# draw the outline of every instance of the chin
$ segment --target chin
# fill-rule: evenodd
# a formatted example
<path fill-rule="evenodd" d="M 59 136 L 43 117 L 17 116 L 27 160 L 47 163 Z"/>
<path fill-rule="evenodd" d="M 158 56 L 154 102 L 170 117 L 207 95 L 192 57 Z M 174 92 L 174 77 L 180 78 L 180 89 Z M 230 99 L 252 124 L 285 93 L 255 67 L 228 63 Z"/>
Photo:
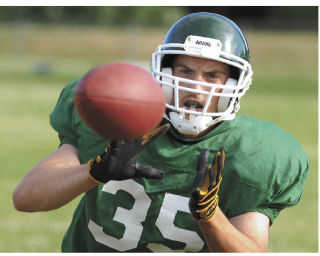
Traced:
<path fill-rule="evenodd" d="M 215 124 L 209 127 L 203 131 L 197 134 L 193 135 L 189 135 L 180 133 L 183 137 L 187 138 L 191 138 L 191 139 L 195 138 L 199 138 L 206 135 L 207 134 L 220 124 L 220 123 L 216 124 Z"/>

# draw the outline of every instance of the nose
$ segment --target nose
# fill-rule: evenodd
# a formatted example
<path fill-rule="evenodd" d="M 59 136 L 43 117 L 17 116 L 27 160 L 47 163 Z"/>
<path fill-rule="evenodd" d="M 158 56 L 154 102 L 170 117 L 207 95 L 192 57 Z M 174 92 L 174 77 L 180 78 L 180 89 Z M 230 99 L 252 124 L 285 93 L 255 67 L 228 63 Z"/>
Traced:
<path fill-rule="evenodd" d="M 192 80 L 203 82 L 205 82 L 205 80 L 203 76 L 200 72 L 195 72 L 192 77 Z"/>
<path fill-rule="evenodd" d="M 201 73 L 194 73 L 191 79 L 192 80 L 198 82 L 206 82 L 205 78 L 204 77 Z M 209 89 L 205 86 L 201 85 L 197 83 L 193 84 L 190 84 L 190 88 L 195 89 L 204 90 L 206 90 Z"/>

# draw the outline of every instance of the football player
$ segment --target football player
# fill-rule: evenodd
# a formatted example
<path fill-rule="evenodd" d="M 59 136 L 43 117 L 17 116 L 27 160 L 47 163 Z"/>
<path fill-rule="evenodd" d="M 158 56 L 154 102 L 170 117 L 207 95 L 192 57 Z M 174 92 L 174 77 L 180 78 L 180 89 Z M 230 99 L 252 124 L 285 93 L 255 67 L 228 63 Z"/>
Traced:
<path fill-rule="evenodd" d="M 47 211 L 63 206 L 79 195 L 84 193 L 62 242 L 62 252 L 200 252 L 212 251 L 235 252 L 263 252 L 267 250 L 270 227 L 282 209 L 297 204 L 302 194 L 308 171 L 308 158 L 301 146 L 293 137 L 273 123 L 259 121 L 250 117 L 236 114 L 240 106 L 240 99 L 250 87 L 253 72 L 249 60 L 250 55 L 246 39 L 237 25 L 226 17 L 211 13 L 192 13 L 177 21 L 168 32 L 163 42 L 152 55 L 152 73 L 161 85 L 165 93 L 167 110 L 162 123 L 154 130 L 142 138 L 132 141 L 106 141 L 90 130 L 80 119 L 73 104 L 74 91 L 79 80 L 73 81 L 64 88 L 50 117 L 51 125 L 59 134 L 60 146 L 53 154 L 44 159 L 25 176 L 14 192 L 14 206 L 21 211 Z"/>

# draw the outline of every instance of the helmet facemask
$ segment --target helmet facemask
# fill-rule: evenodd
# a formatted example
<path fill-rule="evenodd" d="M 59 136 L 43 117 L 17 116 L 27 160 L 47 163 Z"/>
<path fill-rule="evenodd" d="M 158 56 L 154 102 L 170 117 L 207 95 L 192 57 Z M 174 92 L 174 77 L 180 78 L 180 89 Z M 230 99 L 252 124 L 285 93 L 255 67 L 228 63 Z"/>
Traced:
<path fill-rule="evenodd" d="M 187 135 L 197 135 L 213 125 L 225 120 L 232 120 L 240 107 L 240 99 L 250 87 L 253 72 L 250 63 L 239 57 L 222 50 L 222 44 L 219 40 L 205 37 L 189 35 L 183 44 L 179 43 L 169 43 L 158 46 L 152 57 L 152 74 L 162 87 L 166 97 L 166 106 L 168 110 L 165 116 L 180 133 Z M 164 56 L 175 55 L 181 55 L 179 54 L 209 59 L 221 62 L 238 69 L 239 73 L 238 79 L 229 78 L 224 85 L 203 82 L 186 79 L 172 75 L 172 68 L 163 65 L 163 60 Z M 179 94 L 182 90 L 197 94 L 203 94 L 207 96 L 207 100 L 201 112 L 197 111 L 193 105 L 189 109 L 182 107 L 179 101 Z M 218 101 L 217 112 L 209 112 L 208 108 L 213 96 L 219 97 Z M 207 90 L 201 90 L 188 87 L 186 85 L 198 85 L 209 88 Z"/>

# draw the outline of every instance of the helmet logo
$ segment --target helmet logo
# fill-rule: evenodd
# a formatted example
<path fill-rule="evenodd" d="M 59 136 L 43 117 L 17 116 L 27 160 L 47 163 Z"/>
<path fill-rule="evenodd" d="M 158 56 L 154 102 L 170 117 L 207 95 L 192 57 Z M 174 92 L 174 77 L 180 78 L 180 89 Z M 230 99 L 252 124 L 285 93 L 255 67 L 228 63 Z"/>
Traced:
<path fill-rule="evenodd" d="M 220 40 L 209 38 L 191 35 L 186 38 L 184 45 L 184 48 L 186 51 L 195 53 L 201 55 L 199 56 L 215 58 L 219 57 L 220 54 L 222 49 L 222 45 L 220 41 Z"/>
<path fill-rule="evenodd" d="M 198 40 L 194 43 L 196 44 L 206 46 L 211 47 L 211 46 L 210 42 Z"/>

